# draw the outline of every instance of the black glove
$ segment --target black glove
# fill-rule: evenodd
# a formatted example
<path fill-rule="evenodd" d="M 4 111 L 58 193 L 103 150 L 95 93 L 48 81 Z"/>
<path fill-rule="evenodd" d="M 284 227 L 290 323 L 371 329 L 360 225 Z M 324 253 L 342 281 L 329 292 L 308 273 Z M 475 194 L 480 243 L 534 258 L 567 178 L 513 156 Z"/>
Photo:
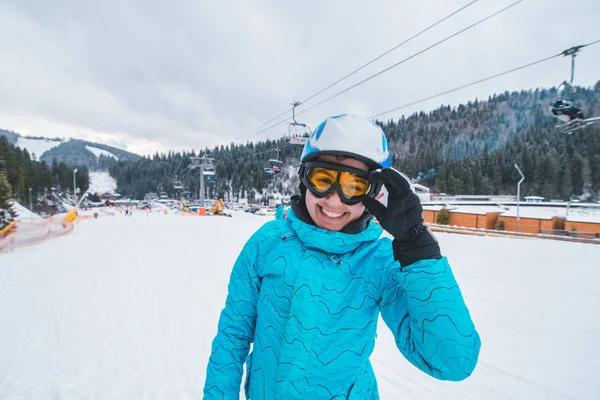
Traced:
<path fill-rule="evenodd" d="M 424 224 L 422 205 L 419 198 L 412 190 L 408 178 L 393 168 L 385 168 L 371 172 L 369 180 L 384 184 L 389 194 L 387 207 L 371 197 L 363 202 L 368 211 L 377 218 L 382 227 L 394 237 L 393 246 L 395 259 L 399 261 L 402 266 L 406 266 L 423 259 L 441 259 L 441 252 L 437 241 L 430 230 Z"/>

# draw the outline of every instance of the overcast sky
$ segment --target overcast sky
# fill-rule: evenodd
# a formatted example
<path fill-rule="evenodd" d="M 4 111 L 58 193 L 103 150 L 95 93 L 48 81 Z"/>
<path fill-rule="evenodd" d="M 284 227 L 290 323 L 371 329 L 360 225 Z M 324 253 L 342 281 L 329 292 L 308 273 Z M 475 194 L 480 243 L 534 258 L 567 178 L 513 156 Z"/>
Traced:
<path fill-rule="evenodd" d="M 89 1 L 83 0 L 5 0 L 0 3 L 0 127 L 28 135 L 74 137 L 100 142 L 143 154 L 169 150 L 197 149 L 230 143 L 286 109 L 292 100 L 303 100 L 349 72 L 471 1 L 467 0 L 381 1 L 334 0 L 330 1 L 223 0 L 217 1 L 191 0 Z M 560 52 L 566 48 L 600 39 L 600 0 L 528 0 L 476 27 L 297 118 L 313 127 L 329 115 L 351 112 L 369 116 Z M 570 75 L 570 62 L 566 57 L 556 59 L 380 118 L 385 119 L 456 103 L 509 90 L 556 86 Z M 515 1 L 480 0 L 457 15 L 385 57 L 308 103 L 307 107 L 415 53 Z M 600 77 L 600 43 L 583 50 L 577 58 L 575 84 L 591 87 Z M 276 138 L 288 133 L 286 124 L 249 139 Z"/>

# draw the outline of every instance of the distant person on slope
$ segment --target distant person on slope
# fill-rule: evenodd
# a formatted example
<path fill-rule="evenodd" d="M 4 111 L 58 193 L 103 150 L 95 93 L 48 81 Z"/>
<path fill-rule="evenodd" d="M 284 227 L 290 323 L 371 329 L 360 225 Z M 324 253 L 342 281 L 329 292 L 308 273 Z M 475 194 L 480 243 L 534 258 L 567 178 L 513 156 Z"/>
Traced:
<path fill-rule="evenodd" d="M 208 365 L 204 391 L 204 399 L 238 399 L 244 363 L 246 367 L 245 398 L 257 399 L 379 399 L 377 383 L 369 358 L 374 348 L 379 313 L 393 334 L 400 353 L 420 370 L 438 379 L 458 381 L 467 378 L 475 368 L 480 350 L 480 340 L 450 267 L 431 231 L 424 226 L 421 203 L 405 177 L 391 167 L 386 137 L 380 127 L 365 118 L 351 114 L 327 118 L 311 135 L 301 156 L 299 197 L 294 195 L 287 219 L 267 222 L 246 243 L 233 268 L 225 307 L 221 314 Z M 389 194 L 387 207 L 375 199 L 384 184 Z M 383 227 L 394 238 L 381 237 Z M 374 214 L 382 226 L 371 221 Z"/>

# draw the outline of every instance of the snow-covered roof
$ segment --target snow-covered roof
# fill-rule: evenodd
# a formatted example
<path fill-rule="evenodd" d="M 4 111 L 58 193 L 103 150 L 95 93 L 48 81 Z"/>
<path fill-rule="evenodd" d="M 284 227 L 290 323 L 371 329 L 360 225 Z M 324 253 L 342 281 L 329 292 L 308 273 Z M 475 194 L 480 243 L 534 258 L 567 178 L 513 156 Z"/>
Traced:
<path fill-rule="evenodd" d="M 524 218 L 552 219 L 554 217 L 566 217 L 566 208 L 556 207 L 520 207 L 519 212 L 519 218 Z M 502 216 L 511 217 L 517 217 L 517 207 L 512 207 L 512 205 L 509 209 L 501 214 Z"/>
<path fill-rule="evenodd" d="M 501 213 L 505 211 L 505 210 L 495 206 L 461 206 L 449 210 L 454 213 L 464 213 L 482 215 L 495 212 L 496 213 L 500 212 Z"/>

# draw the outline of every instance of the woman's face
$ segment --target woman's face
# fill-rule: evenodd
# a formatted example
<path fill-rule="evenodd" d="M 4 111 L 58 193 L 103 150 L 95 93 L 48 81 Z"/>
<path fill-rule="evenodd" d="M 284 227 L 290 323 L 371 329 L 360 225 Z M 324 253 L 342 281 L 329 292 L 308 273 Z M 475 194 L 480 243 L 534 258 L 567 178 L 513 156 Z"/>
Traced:
<path fill-rule="evenodd" d="M 334 190 L 326 197 L 321 199 L 316 197 L 307 189 L 305 199 L 307 209 L 316 226 L 325 229 L 332 231 L 339 231 L 350 223 L 359 219 L 363 214 L 365 210 L 363 203 L 359 203 L 352 205 L 344 204 L 341 200 L 338 193 Z M 321 161 L 339 164 L 363 170 L 368 172 L 368 168 L 366 164 L 358 160 L 350 158 L 342 158 L 334 156 L 319 156 L 316 161 Z"/>

